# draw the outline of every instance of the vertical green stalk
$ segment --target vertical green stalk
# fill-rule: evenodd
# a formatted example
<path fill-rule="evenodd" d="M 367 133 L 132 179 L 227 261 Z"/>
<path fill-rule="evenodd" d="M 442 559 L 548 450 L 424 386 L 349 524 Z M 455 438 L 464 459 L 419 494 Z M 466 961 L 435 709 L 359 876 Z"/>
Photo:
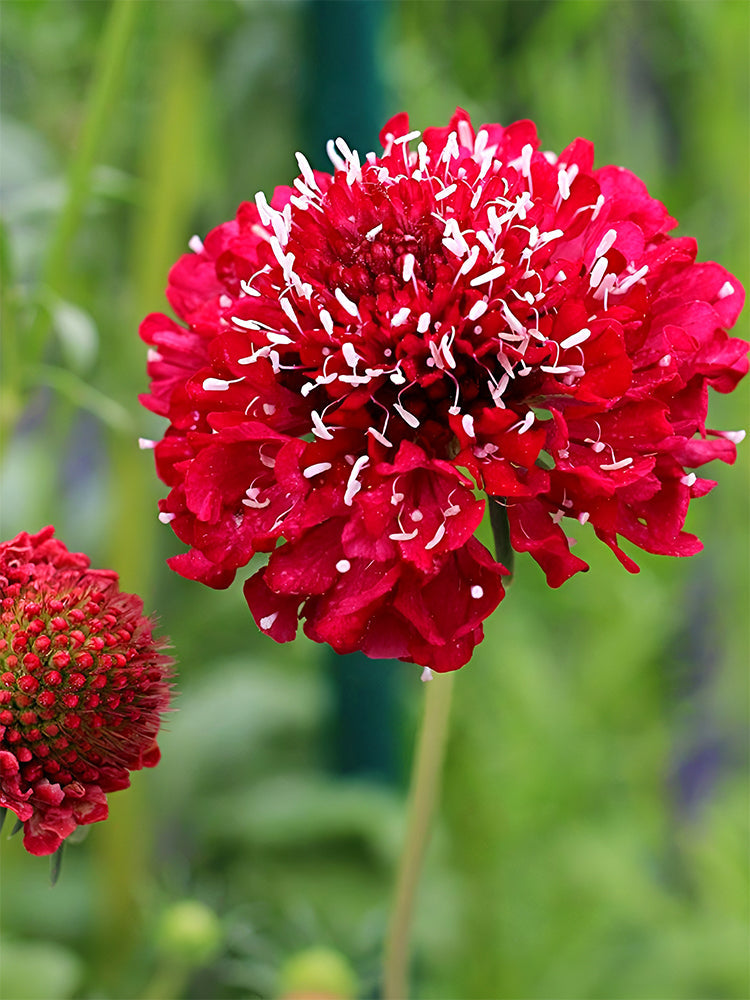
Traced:
<path fill-rule="evenodd" d="M 90 192 L 90 178 L 96 157 L 117 103 L 128 50 L 134 33 L 137 16 L 143 5 L 133 0 L 112 0 L 101 43 L 98 48 L 85 116 L 68 171 L 66 200 L 52 230 L 47 256 L 39 279 L 42 290 L 50 289 L 64 297 L 69 273 L 71 243 L 80 224 Z M 49 314 L 41 305 L 37 305 L 37 312 L 27 340 L 26 352 L 29 365 L 36 364 L 40 359 L 49 325 Z"/>
<path fill-rule="evenodd" d="M 387 932 L 384 961 L 384 1000 L 406 1000 L 408 996 L 408 971 L 410 934 L 417 886 L 428 841 L 432 818 L 439 792 L 454 680 L 454 673 L 436 674 L 427 685 L 424 709 L 415 755 L 410 786 L 406 833 L 398 868 L 393 906 Z"/>
<path fill-rule="evenodd" d="M 122 401 L 135 415 L 138 411 L 137 393 L 147 387 L 145 348 L 138 337 L 138 322 L 151 308 L 162 308 L 165 275 L 192 233 L 190 218 L 197 195 L 204 128 L 205 79 L 199 47 L 187 32 L 174 30 L 175 5 L 164 3 L 158 8 L 155 30 L 159 43 L 148 87 L 153 110 L 150 123 L 142 136 L 139 175 L 144 181 L 139 211 L 133 218 L 127 272 L 132 279 L 120 321 L 111 333 L 107 371 L 107 392 Z M 151 886 L 151 853 L 153 845 L 153 822 L 150 818 L 143 775 L 136 775 L 126 795 L 113 797 L 112 810 L 115 821 L 103 825 L 97 839 L 101 913 L 97 953 L 102 959 L 98 980 L 114 991 L 126 974 L 141 927 L 141 909 Z M 109 444 L 112 526 L 108 563 L 119 570 L 123 589 L 138 591 L 150 604 L 157 546 L 156 485 L 152 454 L 139 451 L 134 434 L 112 433 Z"/>

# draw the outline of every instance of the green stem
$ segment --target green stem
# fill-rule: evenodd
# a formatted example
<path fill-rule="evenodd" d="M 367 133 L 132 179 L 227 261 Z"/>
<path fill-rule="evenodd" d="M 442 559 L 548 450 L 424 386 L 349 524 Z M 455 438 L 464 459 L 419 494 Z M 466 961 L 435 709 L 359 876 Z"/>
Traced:
<path fill-rule="evenodd" d="M 65 297 L 70 263 L 71 242 L 79 226 L 90 193 L 90 177 L 103 135 L 112 119 L 122 75 L 137 16 L 142 4 L 133 0 L 112 0 L 101 43 L 97 50 L 97 58 L 84 120 L 68 173 L 66 202 L 56 220 L 50 239 L 49 248 L 40 279 L 41 288 L 50 288 Z M 27 350 L 29 360 L 36 363 L 40 360 L 49 326 L 49 312 L 39 306 L 28 337 Z"/>
<path fill-rule="evenodd" d="M 190 977 L 190 968 L 182 964 L 163 959 L 142 995 L 142 1000 L 177 1000 L 184 995 L 185 989 Z"/>
<path fill-rule="evenodd" d="M 424 710 L 415 756 L 410 787 L 405 840 L 398 867 L 394 900 L 386 938 L 384 965 L 384 1000 L 406 1000 L 408 995 L 409 938 L 417 886 L 428 841 L 432 818 L 439 791 L 454 679 L 453 673 L 435 675 L 427 685 Z"/>

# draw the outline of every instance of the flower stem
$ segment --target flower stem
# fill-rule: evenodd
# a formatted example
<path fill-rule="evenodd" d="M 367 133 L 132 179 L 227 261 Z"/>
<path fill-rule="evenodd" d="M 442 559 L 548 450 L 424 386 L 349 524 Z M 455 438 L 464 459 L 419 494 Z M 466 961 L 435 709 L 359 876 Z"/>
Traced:
<path fill-rule="evenodd" d="M 72 240 L 80 225 L 90 193 L 90 181 L 96 157 L 100 152 L 103 138 L 116 113 L 119 91 L 127 65 L 127 57 L 141 5 L 133 0 L 114 0 L 110 7 L 99 46 L 85 114 L 69 167 L 65 202 L 57 218 L 49 240 L 47 253 L 40 280 L 41 286 L 63 296 L 67 294 Z M 50 323 L 49 312 L 38 305 L 36 316 L 27 337 L 26 352 L 32 362 L 40 361 Z"/>
<path fill-rule="evenodd" d="M 411 777 L 405 839 L 397 873 L 394 901 L 386 938 L 384 966 L 384 1000 L 405 1000 L 409 996 L 408 985 L 409 938 L 417 886 L 429 835 L 434 808 L 438 797 L 454 680 L 453 673 L 436 674 L 427 685 L 424 709 Z"/>

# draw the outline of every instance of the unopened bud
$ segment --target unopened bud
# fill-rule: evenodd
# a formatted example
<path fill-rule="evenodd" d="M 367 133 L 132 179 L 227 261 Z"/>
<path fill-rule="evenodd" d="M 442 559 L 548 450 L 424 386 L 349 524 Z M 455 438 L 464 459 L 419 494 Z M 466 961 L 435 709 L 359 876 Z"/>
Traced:
<path fill-rule="evenodd" d="M 188 966 L 197 967 L 205 965 L 215 957 L 220 949 L 223 935 L 219 919 L 211 909 L 196 900 L 183 900 L 168 907 L 162 914 L 157 931 L 157 946 L 164 957 Z"/>
<path fill-rule="evenodd" d="M 338 952 L 326 947 L 312 947 L 296 954 L 289 958 L 281 969 L 279 983 L 279 1000 L 355 1000 L 358 994 L 358 983 L 357 978 L 348 960 Z"/>

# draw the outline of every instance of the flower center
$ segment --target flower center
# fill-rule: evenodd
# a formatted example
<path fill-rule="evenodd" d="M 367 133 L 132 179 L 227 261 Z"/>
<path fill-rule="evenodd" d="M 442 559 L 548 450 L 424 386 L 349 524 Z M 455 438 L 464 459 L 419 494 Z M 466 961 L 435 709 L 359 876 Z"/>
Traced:
<path fill-rule="evenodd" d="M 3 740 L 11 747 L 22 768 L 22 777 L 30 783 L 44 777 L 63 785 L 73 781 L 90 782 L 99 780 L 101 767 L 118 770 L 151 746 L 159 722 L 152 712 L 159 698 L 161 669 L 140 659 L 129 621 L 113 611 L 104 594 L 84 585 L 64 593 L 56 589 L 54 595 L 30 589 L 2 600 L 0 618 L 6 638 L 0 638 L 0 728 L 4 728 Z"/>

